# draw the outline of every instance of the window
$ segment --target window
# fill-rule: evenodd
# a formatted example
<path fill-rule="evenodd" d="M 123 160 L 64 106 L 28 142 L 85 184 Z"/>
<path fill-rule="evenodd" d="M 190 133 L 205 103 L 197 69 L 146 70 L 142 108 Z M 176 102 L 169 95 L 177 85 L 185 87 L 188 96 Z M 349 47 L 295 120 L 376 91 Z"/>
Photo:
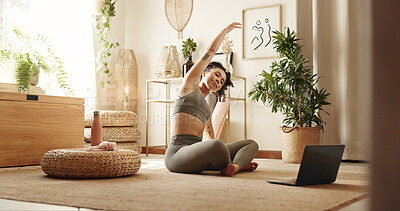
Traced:
<path fill-rule="evenodd" d="M 1 34 L 5 35 L 10 32 L 14 28 L 18 28 L 23 30 L 30 34 L 40 34 L 49 38 L 52 44 L 53 50 L 58 57 L 62 60 L 68 78 L 67 82 L 74 91 L 76 97 L 81 97 L 88 98 L 95 86 L 95 68 L 92 17 L 92 1 L 83 0 L 0 0 L 0 26 Z M 63 96 L 63 90 L 59 88 L 54 76 L 48 75 L 41 72 L 38 86 L 45 89 L 46 94 Z M 0 82 L 5 83 L 15 83 L 13 74 L 2 69 L 0 72 Z"/>

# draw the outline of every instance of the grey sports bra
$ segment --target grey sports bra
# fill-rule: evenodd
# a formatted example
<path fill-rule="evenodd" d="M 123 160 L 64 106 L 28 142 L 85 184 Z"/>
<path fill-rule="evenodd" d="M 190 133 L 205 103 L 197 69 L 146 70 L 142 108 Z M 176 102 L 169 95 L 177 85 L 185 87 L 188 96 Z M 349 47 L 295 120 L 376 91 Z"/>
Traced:
<path fill-rule="evenodd" d="M 209 106 L 205 100 L 199 89 L 196 89 L 195 91 L 191 93 L 181 97 L 178 97 L 174 108 L 173 113 L 174 114 L 181 112 L 190 114 L 196 117 L 205 124 L 207 122 L 211 115 L 211 111 Z"/>

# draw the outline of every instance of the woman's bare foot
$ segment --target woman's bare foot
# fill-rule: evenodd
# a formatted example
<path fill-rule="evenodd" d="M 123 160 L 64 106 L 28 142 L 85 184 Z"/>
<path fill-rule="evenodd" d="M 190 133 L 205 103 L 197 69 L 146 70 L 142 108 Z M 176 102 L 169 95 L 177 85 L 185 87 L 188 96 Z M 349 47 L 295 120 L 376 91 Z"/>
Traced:
<path fill-rule="evenodd" d="M 242 171 L 250 171 L 250 172 L 255 170 L 256 168 L 257 170 L 258 164 L 259 163 L 253 162 L 250 163 L 243 168 L 239 170 Z"/>
<path fill-rule="evenodd" d="M 230 176 L 230 177 L 232 176 L 239 171 L 240 168 L 239 165 L 235 164 L 228 164 L 225 168 L 221 170 L 221 174 L 225 175 L 226 176 Z"/>

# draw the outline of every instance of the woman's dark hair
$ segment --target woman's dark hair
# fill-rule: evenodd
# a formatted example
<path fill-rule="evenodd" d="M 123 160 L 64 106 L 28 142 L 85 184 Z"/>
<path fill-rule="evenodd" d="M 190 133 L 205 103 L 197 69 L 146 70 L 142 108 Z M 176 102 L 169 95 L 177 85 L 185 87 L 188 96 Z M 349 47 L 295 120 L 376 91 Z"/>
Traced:
<path fill-rule="evenodd" d="M 217 68 L 222 70 L 225 72 L 226 78 L 225 82 L 221 88 L 217 91 L 216 90 L 216 94 L 218 101 L 222 101 L 225 96 L 225 90 L 227 90 L 228 86 L 232 86 L 233 88 L 233 84 L 231 80 L 231 73 L 226 71 L 226 67 L 225 69 L 222 64 L 218 62 L 211 62 L 206 68 L 204 71 L 204 72 L 208 72 L 212 69 L 213 69 Z"/>

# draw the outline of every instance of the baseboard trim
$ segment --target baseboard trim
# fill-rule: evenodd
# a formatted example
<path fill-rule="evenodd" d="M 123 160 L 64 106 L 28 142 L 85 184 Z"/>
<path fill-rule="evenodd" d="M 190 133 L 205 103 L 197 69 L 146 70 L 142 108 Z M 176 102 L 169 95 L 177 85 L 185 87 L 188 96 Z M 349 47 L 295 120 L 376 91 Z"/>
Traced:
<path fill-rule="evenodd" d="M 282 156 L 281 151 L 263 150 L 259 150 L 255 158 L 272 159 L 282 159 Z M 148 150 L 149 154 L 165 154 L 165 147 L 149 147 Z M 146 154 L 146 147 L 142 147 L 142 154 Z"/>
<path fill-rule="evenodd" d="M 255 158 L 272 159 L 282 159 L 282 155 L 281 151 L 264 150 L 259 150 L 258 153 L 257 153 Z"/>

